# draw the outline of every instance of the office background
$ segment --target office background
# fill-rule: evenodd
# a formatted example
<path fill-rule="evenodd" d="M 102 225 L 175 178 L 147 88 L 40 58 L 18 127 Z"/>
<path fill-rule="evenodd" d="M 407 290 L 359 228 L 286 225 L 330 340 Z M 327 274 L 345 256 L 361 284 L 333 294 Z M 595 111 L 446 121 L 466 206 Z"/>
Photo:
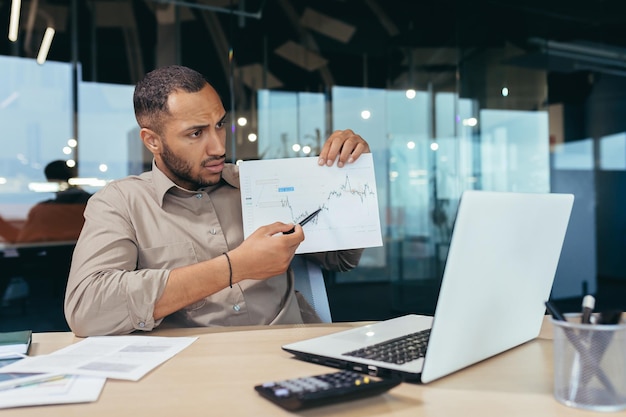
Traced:
<path fill-rule="evenodd" d="M 576 200 L 552 296 L 567 309 L 577 309 L 584 293 L 596 293 L 599 307 L 623 307 L 626 284 L 624 198 L 626 162 L 626 31 L 626 4 L 622 1 L 466 1 L 333 0 L 157 1 L 147 0 L 23 0 L 17 41 L 0 36 L 0 216 L 16 224 L 22 223 L 32 205 L 51 196 L 44 186 L 43 167 L 54 158 L 74 160 L 86 189 L 95 191 L 109 180 L 140 172 L 151 162 L 138 137 L 131 100 L 134 83 L 148 70 L 167 64 L 183 64 L 202 72 L 217 89 L 231 115 L 230 160 L 313 156 L 326 136 L 335 129 L 352 128 L 370 142 L 375 162 L 384 247 L 366 250 L 361 266 L 352 272 L 325 276 L 334 320 L 378 319 L 405 312 L 432 313 L 459 197 L 464 189 L 531 192 L 572 192 Z M 0 328 L 30 327 L 39 330 L 66 330 L 60 305 L 71 250 L 42 244 L 28 251 L 4 248 L 0 278 L 5 286 L 22 279 L 29 286 L 29 297 L 1 301 Z M 37 63 L 41 42 L 48 27 L 55 30 L 45 62 Z M 0 27 L 9 28 L 12 0 L 0 0 Z"/>

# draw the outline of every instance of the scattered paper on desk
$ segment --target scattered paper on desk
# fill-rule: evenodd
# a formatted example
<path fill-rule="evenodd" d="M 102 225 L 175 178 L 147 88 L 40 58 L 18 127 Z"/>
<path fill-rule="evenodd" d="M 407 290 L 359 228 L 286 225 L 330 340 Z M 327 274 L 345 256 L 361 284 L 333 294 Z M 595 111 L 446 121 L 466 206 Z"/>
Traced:
<path fill-rule="evenodd" d="M 305 239 L 295 253 L 304 253 L 383 246 L 379 214 L 378 198 L 372 154 L 368 153 L 360 156 L 355 162 L 340 168 L 335 165 L 331 167 L 318 165 L 318 158 L 314 157 L 243 161 L 240 165 L 241 196 L 245 238 L 249 237 L 258 227 L 280 221 L 287 223 L 298 223 L 317 209 L 323 209 L 316 217 L 304 226 Z"/>
<path fill-rule="evenodd" d="M 30 385 L 26 387 L 15 388 L 10 390 L 0 391 L 0 409 L 7 408 L 55 404 L 80 403 L 97 401 L 107 379 L 100 377 L 74 376 L 68 375 L 53 381 Z"/>
<path fill-rule="evenodd" d="M 168 337 L 146 336 L 98 336 L 91 337 L 50 354 L 26 358 L 10 365 L 0 368 L 0 372 L 47 372 L 93 376 L 136 381 L 142 378 L 146 374 L 190 345 L 198 337 Z"/>
<path fill-rule="evenodd" d="M 45 373 L 4 373 L 0 372 L 0 392 L 6 390 L 28 385 L 44 382 L 53 378 L 59 377 L 59 374 Z M 0 369 L 11 364 L 27 358 L 26 354 L 14 353 L 0 353 Z"/>

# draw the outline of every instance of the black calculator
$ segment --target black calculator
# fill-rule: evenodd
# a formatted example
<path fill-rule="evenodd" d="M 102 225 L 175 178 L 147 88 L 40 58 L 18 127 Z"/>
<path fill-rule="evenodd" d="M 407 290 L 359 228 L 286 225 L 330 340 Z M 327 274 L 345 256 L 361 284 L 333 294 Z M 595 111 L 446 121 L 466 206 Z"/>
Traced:
<path fill-rule="evenodd" d="M 393 378 L 387 379 L 366 375 L 351 371 L 344 370 L 335 372 L 311 376 L 264 383 L 254 387 L 257 392 L 267 399 L 288 410 L 292 411 L 356 399 L 376 395 L 385 392 L 401 383 L 401 378 Z"/>

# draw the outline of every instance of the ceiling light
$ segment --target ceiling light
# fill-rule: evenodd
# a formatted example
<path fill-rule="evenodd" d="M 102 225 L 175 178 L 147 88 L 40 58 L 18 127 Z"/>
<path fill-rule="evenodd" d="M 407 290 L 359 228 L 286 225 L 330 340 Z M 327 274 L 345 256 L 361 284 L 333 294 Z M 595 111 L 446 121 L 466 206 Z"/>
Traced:
<path fill-rule="evenodd" d="M 19 23 L 21 6 L 21 0 L 13 0 L 12 2 L 9 27 L 9 32 L 8 37 L 10 41 L 14 42 L 17 40 L 18 36 Z"/>
<path fill-rule="evenodd" d="M 472 117 L 465 119 L 463 119 L 462 123 L 464 126 L 468 126 L 473 127 L 477 125 L 478 124 L 478 120 L 476 118 Z"/>
<path fill-rule="evenodd" d="M 40 65 L 44 64 L 47 58 L 48 53 L 55 33 L 55 30 L 51 27 L 47 27 L 38 53 L 36 61 Z"/>

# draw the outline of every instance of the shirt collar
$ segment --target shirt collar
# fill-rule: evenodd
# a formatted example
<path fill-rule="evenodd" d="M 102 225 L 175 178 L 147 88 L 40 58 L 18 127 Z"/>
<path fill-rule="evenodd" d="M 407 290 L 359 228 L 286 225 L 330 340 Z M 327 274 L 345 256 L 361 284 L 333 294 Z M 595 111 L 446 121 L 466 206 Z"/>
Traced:
<path fill-rule="evenodd" d="M 152 175 L 156 196 L 162 207 L 165 196 L 168 192 L 181 196 L 187 196 L 191 197 L 199 192 L 205 192 L 209 194 L 216 189 L 224 185 L 227 185 L 234 188 L 240 188 L 239 171 L 236 165 L 229 163 L 225 164 L 222 174 L 222 178 L 220 182 L 214 186 L 210 186 L 194 191 L 185 189 L 177 185 L 172 181 L 158 168 L 154 159 L 153 158 L 152 167 Z"/>

